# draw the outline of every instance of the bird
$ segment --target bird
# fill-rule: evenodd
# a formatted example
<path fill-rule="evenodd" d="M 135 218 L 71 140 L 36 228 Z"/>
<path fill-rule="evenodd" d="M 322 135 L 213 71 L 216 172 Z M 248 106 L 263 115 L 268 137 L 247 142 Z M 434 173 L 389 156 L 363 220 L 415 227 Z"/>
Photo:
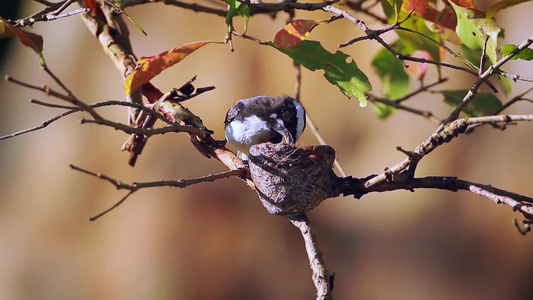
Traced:
<path fill-rule="evenodd" d="M 225 134 L 227 142 L 238 151 L 237 155 L 244 160 L 248 160 L 249 148 L 253 145 L 267 142 L 278 143 L 284 141 L 289 144 L 295 144 L 298 139 L 302 134 L 306 126 L 306 115 L 305 110 L 299 101 L 292 97 L 287 95 L 272 97 L 262 95 L 258 96 L 239 100 L 232 105 L 228 111 L 225 118 Z"/>

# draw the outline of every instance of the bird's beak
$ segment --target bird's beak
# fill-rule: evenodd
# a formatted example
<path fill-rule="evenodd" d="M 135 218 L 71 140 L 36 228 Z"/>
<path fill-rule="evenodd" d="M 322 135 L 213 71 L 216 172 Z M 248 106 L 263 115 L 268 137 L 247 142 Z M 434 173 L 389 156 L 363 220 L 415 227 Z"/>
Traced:
<path fill-rule="evenodd" d="M 286 143 L 293 144 L 296 142 L 295 138 L 287 129 L 283 121 L 279 119 L 277 119 L 276 125 L 274 129 L 277 132 L 282 135 Z"/>

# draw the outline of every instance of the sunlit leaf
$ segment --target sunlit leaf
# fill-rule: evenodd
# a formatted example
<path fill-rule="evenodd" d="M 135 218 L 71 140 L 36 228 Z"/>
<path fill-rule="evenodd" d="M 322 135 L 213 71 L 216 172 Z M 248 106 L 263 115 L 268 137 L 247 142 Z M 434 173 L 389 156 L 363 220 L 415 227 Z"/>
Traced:
<path fill-rule="evenodd" d="M 528 61 L 533 60 L 533 49 L 529 48 L 524 48 L 526 49 L 523 49 L 517 54 L 510 59 L 514 60 L 519 59 L 526 60 Z M 512 53 L 517 47 L 516 45 L 508 44 L 509 45 L 504 45 L 501 47 L 501 51 L 504 56 L 506 56 Z"/>
<path fill-rule="evenodd" d="M 402 62 L 389 51 L 383 47 L 376 55 L 372 63 L 381 79 L 382 87 L 387 98 L 393 100 L 404 96 L 409 93 L 410 89 L 409 84 L 409 77 L 406 72 Z"/>
<path fill-rule="evenodd" d="M 125 94 L 130 94 L 131 92 L 136 90 L 144 84 L 148 82 L 164 70 L 169 67 L 181 61 L 188 55 L 207 44 L 212 43 L 217 43 L 219 42 L 207 41 L 201 41 L 185 44 L 151 57 L 143 57 L 139 59 L 137 68 L 128 75 L 124 81 L 124 86 Z"/>
<path fill-rule="evenodd" d="M 403 0 L 402 11 L 405 13 L 410 13 L 411 11 L 417 16 L 421 17 L 426 20 L 438 25 L 452 30 L 456 28 L 457 20 L 454 11 L 447 5 L 442 8 L 442 10 L 437 10 L 436 0 Z"/>
<path fill-rule="evenodd" d="M 464 114 L 468 116 L 481 116 L 492 115 L 498 111 L 502 107 L 502 103 L 500 101 L 494 94 L 485 92 L 478 92 L 474 97 L 468 104 L 463 111 Z M 444 101 L 453 107 L 455 107 L 462 102 L 464 97 L 468 92 L 468 90 L 458 90 L 454 91 L 441 91 L 445 98 Z"/>
<path fill-rule="evenodd" d="M 486 18 L 490 19 L 491 18 L 498 12 L 501 10 L 506 8 L 512 6 L 525 2 L 532 1 L 530 0 L 504 0 L 497 3 L 496 3 L 489 8 L 486 13 Z"/>
<path fill-rule="evenodd" d="M 6 20 L 2 17 L 0 17 L 0 21 L 2 25 L 5 29 L 4 31 L 6 35 L 4 37 L 15 35 L 24 45 L 33 49 L 42 59 L 43 43 L 44 43 L 42 35 L 35 34 L 18 28 L 12 25 Z"/>
<path fill-rule="evenodd" d="M 486 51 L 487 55 L 494 64 L 497 60 L 497 39 L 500 29 L 495 19 L 494 18 L 488 19 L 485 16 L 483 12 L 476 10 L 459 6 L 451 2 L 452 5 L 456 13 L 458 21 L 456 31 L 463 43 L 468 47 L 475 50 L 483 48 L 485 36 L 488 36 Z"/>
<path fill-rule="evenodd" d="M 278 46 L 273 43 L 269 44 L 298 62 L 303 66 L 313 71 L 321 69 L 324 70 L 324 75 L 329 82 L 338 86 L 341 91 L 348 97 L 354 96 L 358 98 L 362 107 L 368 105 L 365 93 L 372 88 L 365 74 L 359 69 L 354 61 L 346 62 L 350 57 L 346 54 L 339 51 L 331 53 L 324 49 L 318 41 L 305 40 L 292 48 L 283 48 Z"/>
<path fill-rule="evenodd" d="M 313 28 L 320 24 L 326 22 L 321 20 L 309 20 L 297 19 L 286 25 L 282 30 L 280 30 L 276 35 L 274 41 L 275 45 L 284 48 L 291 48 L 297 46 L 301 42 L 306 39 L 309 34 Z"/>
<path fill-rule="evenodd" d="M 226 17 L 226 24 L 227 32 L 228 36 L 229 36 L 232 26 L 232 20 L 235 15 L 239 15 L 243 17 L 245 25 L 244 32 L 246 32 L 249 19 L 251 10 L 245 3 L 234 0 L 224 0 L 228 5 L 228 9 Z"/>

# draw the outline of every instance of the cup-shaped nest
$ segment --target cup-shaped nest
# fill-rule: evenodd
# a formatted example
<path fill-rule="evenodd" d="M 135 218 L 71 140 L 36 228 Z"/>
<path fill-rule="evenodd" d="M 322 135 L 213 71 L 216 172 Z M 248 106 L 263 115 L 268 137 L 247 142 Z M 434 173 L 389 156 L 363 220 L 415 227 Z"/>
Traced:
<path fill-rule="evenodd" d="M 335 150 L 331 147 L 326 145 L 314 146 L 299 146 L 282 143 L 276 144 L 268 143 L 253 145 L 250 149 L 249 164 L 251 176 L 260 199 L 265 207 L 271 214 L 282 215 L 295 215 L 304 213 L 320 204 L 324 200 L 334 196 L 333 187 L 336 176 L 332 170 L 335 157 Z"/>

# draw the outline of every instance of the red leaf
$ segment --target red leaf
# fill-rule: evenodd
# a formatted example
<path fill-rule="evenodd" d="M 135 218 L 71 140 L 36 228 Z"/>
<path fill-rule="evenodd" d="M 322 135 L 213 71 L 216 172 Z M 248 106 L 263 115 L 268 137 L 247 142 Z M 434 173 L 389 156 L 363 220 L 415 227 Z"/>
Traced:
<path fill-rule="evenodd" d="M 130 94 L 131 92 L 136 90 L 144 84 L 148 82 L 164 70 L 169 67 L 181 61 L 188 55 L 207 44 L 212 43 L 219 43 L 212 41 L 200 41 L 186 44 L 180 46 L 151 57 L 143 57 L 139 59 L 136 69 L 129 74 L 124 81 L 124 86 L 125 94 Z"/>
<path fill-rule="evenodd" d="M 453 2 L 458 5 L 466 8 L 477 9 L 477 8 L 474 3 L 474 0 L 450 0 Z"/>
<path fill-rule="evenodd" d="M 105 16 L 101 8 L 99 3 L 95 0 L 83 0 L 84 6 L 88 8 L 91 12 L 93 16 L 97 16 L 98 17 L 102 20 L 105 20 Z"/>
<path fill-rule="evenodd" d="M 85 0 L 83 1 L 87 8 L 88 8 L 92 11 L 96 11 L 97 5 L 95 0 Z"/>
<path fill-rule="evenodd" d="M 402 10 L 406 12 L 414 11 L 415 14 L 422 17 L 427 20 L 431 22 L 449 29 L 454 30 L 457 24 L 457 20 L 455 12 L 448 4 L 440 11 L 435 8 L 435 0 L 404 0 L 402 6 Z M 450 0 L 454 3 L 463 7 L 469 8 L 476 9 L 475 5 L 473 0 Z"/>
<path fill-rule="evenodd" d="M 279 47 L 285 48 L 287 49 L 295 47 L 307 37 L 313 28 L 320 24 L 326 22 L 322 20 L 308 20 L 298 19 L 288 24 L 281 30 L 277 33 L 274 40 L 274 44 Z"/>
<path fill-rule="evenodd" d="M 0 17 L 0 21 L 9 28 L 12 32 L 24 45 L 33 49 L 36 53 L 40 55 L 42 54 L 43 46 L 44 41 L 42 36 L 29 32 L 20 29 L 12 25 L 8 22 L 2 17 Z"/>

